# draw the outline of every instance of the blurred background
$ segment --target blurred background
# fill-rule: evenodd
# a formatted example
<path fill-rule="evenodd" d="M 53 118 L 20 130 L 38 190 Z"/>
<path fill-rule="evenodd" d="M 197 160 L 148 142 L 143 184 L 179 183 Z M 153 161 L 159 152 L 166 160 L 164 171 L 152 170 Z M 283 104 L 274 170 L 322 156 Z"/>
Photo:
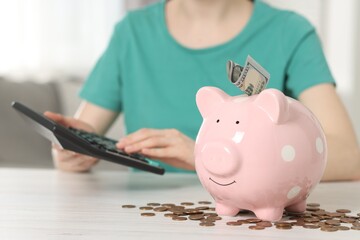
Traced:
<path fill-rule="evenodd" d="M 115 23 L 121 19 L 127 11 L 156 1 L 152 0 L 0 0 L 0 167 L 36 167 L 43 168 L 52 167 L 49 143 L 36 134 L 30 129 L 26 129 L 25 125 L 10 107 L 10 101 L 17 100 L 23 102 L 39 111 L 50 110 L 69 115 L 73 114 L 80 101 L 77 96 L 78 90 L 89 72 L 107 45 Z M 360 135 L 360 82 L 358 78 L 360 72 L 360 2 L 355 0 L 340 1 L 332 0 L 266 0 L 269 4 L 285 9 L 290 9 L 303 15 L 309 19 L 316 28 L 322 42 L 329 65 L 337 82 L 337 90 L 348 110 L 359 139 Z M 119 138 L 123 133 L 121 116 L 108 135 L 114 138 Z M 120 167 L 113 164 L 101 163 L 99 168 L 109 168 Z"/>

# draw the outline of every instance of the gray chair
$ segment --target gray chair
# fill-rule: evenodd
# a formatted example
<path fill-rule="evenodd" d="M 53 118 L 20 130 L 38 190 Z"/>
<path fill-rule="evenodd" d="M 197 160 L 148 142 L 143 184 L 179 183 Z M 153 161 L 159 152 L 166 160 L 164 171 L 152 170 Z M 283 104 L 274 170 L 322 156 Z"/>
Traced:
<path fill-rule="evenodd" d="M 0 167 L 40 168 L 53 168 L 51 153 L 51 146 L 50 142 L 38 134 L 28 126 L 18 113 L 11 108 L 11 101 L 19 101 L 39 112 L 48 110 L 64 114 L 69 116 L 73 115 L 80 102 L 77 93 L 83 82 L 78 79 L 61 79 L 54 81 L 43 83 L 38 83 L 33 81 L 19 82 L 4 79 L 0 77 Z M 110 138 L 117 139 L 124 134 L 123 121 L 121 116 L 107 134 Z M 105 161 L 100 161 L 95 168 L 99 170 L 127 170 L 124 166 Z"/>
<path fill-rule="evenodd" d="M 38 83 L 30 81 L 26 82 L 16 82 L 0 78 L 0 167 L 24 167 L 45 168 L 52 167 L 50 142 L 39 135 L 26 125 L 23 119 L 11 107 L 11 101 L 19 101 L 40 112 L 47 110 L 58 112 L 62 112 L 61 102 L 59 99 L 59 93 L 57 89 L 56 82 Z"/>

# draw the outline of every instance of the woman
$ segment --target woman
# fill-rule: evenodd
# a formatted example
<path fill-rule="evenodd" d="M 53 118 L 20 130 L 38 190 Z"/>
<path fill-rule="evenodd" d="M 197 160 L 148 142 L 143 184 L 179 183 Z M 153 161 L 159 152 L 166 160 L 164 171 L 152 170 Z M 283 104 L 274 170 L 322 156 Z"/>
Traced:
<path fill-rule="evenodd" d="M 271 79 L 267 87 L 281 89 L 286 95 L 296 98 L 309 108 L 319 119 L 326 134 L 329 152 L 328 163 L 322 180 L 341 180 L 360 179 L 360 156 L 358 144 L 348 116 L 335 90 L 335 83 L 327 64 L 317 35 L 313 26 L 302 17 L 292 12 L 275 9 L 260 1 L 238 0 L 219 1 L 215 0 L 173 0 L 162 2 L 128 13 L 126 17 L 117 24 L 109 45 L 87 80 L 80 94 L 84 100 L 73 118 L 63 116 L 48 112 L 44 114 L 54 120 L 66 125 L 104 134 L 120 112 L 124 113 L 126 127 L 129 135 L 120 140 L 117 146 L 129 153 L 139 152 L 151 158 L 160 160 L 168 171 L 194 170 L 194 140 L 201 123 L 201 117 L 195 105 L 195 93 L 201 87 L 207 85 L 219 87 L 231 95 L 238 95 L 242 93 L 226 79 L 225 64 L 230 59 L 240 63 L 244 62 L 247 55 L 251 55 L 271 73 Z M 53 152 L 55 165 L 60 169 L 68 171 L 88 171 L 98 160 L 66 151 L 54 145 Z"/>

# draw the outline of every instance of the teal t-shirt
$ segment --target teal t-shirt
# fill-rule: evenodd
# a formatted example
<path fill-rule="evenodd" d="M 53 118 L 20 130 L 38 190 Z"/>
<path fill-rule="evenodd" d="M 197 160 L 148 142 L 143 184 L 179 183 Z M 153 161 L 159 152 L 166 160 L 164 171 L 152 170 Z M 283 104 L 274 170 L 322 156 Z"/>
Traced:
<path fill-rule="evenodd" d="M 195 102 L 196 91 L 204 86 L 215 86 L 222 89 L 230 95 L 239 95 L 243 93 L 227 79 L 226 68 L 226 62 L 231 59 L 241 65 L 245 63 L 246 58 L 249 54 L 266 69 L 272 75 L 267 88 L 275 88 L 283 91 L 286 95 L 297 98 L 301 92 L 308 88 L 321 83 L 335 83 L 323 53 L 319 39 L 313 26 L 305 19 L 294 12 L 276 9 L 260 1 L 255 1 L 253 13 L 249 21 L 243 30 L 231 40 L 223 44 L 203 49 L 190 49 L 179 44 L 169 33 L 166 25 L 164 7 L 167 2 L 163 1 L 139 10 L 129 12 L 116 26 L 108 47 L 97 63 L 84 85 L 80 93 L 82 99 L 107 109 L 117 112 L 123 112 L 128 134 L 142 128 L 154 128 L 158 129 L 175 128 L 190 137 L 195 139 L 201 124 L 202 119 Z M 161 163 L 167 171 L 179 171 L 179 170 Z"/>

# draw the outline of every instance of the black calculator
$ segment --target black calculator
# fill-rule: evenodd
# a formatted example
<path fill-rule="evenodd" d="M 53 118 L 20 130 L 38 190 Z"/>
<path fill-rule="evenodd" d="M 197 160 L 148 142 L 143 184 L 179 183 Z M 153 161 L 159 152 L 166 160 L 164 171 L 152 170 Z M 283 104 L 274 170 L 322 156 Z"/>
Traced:
<path fill-rule="evenodd" d="M 139 169 L 145 171 L 161 175 L 163 175 L 165 171 L 162 167 L 155 165 L 153 161 L 146 159 L 142 154 L 128 154 L 116 148 L 117 141 L 103 136 L 70 127 L 68 128 L 61 125 L 55 122 L 41 114 L 34 111 L 28 107 L 18 102 L 12 102 L 12 107 L 19 112 L 26 122 L 40 134 L 49 140 L 63 147 L 64 149 L 105 160 L 115 163 Z"/>

